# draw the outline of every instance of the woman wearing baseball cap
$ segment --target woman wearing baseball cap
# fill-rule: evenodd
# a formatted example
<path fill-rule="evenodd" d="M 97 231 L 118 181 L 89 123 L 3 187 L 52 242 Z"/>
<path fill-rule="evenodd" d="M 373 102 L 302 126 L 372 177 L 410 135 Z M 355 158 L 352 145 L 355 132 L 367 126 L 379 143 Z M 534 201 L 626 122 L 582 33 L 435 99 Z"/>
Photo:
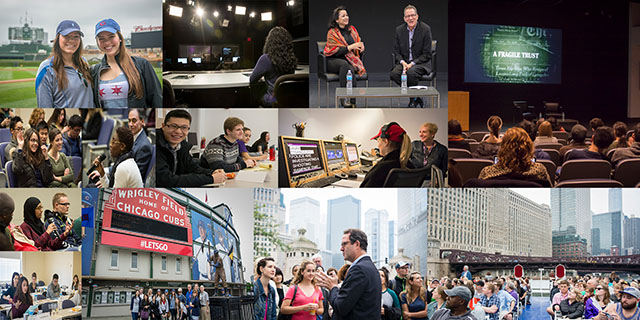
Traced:
<path fill-rule="evenodd" d="M 372 138 L 378 141 L 378 148 L 383 157 L 371 170 L 365 177 L 360 187 L 383 187 L 386 178 L 392 168 L 414 168 L 408 161 L 411 154 L 411 142 L 410 138 L 404 129 L 396 122 L 390 122 L 382 127 L 377 135 Z"/>
<path fill-rule="evenodd" d="M 91 84 L 92 80 L 89 65 L 82 56 L 83 44 L 82 40 L 83 34 L 77 22 L 69 20 L 61 21 L 57 28 L 51 57 L 42 62 L 39 67 L 36 78 L 35 87 L 38 107 L 94 108 Z"/>
<path fill-rule="evenodd" d="M 96 41 L 100 50 L 105 54 L 101 62 L 91 67 L 91 74 L 94 80 L 93 87 L 94 102 L 97 107 L 110 108 L 125 108 L 162 107 L 162 99 L 160 83 L 151 64 L 144 58 L 129 55 L 126 49 L 124 39 L 119 25 L 114 19 L 104 19 L 96 24 L 95 33 Z"/>

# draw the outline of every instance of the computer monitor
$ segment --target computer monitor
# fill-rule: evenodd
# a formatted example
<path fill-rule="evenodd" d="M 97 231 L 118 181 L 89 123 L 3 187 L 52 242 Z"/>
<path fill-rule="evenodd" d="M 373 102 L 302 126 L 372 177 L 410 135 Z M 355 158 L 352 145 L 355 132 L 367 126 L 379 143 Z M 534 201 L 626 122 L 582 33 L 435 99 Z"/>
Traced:
<path fill-rule="evenodd" d="M 359 155 L 357 145 L 356 143 L 352 143 L 348 142 L 346 143 L 345 144 L 345 151 L 347 159 L 348 164 L 350 167 L 360 165 Z"/>
<path fill-rule="evenodd" d="M 342 169 L 345 165 L 345 158 L 343 150 L 342 143 L 338 141 L 327 141 L 323 140 L 323 156 L 328 168 L 328 171 L 332 171 Z"/>
<path fill-rule="evenodd" d="M 193 57 L 192 60 L 194 63 L 198 64 L 202 63 L 202 58 L 200 57 Z"/>
<path fill-rule="evenodd" d="M 188 62 L 188 58 L 184 57 L 186 58 L 177 58 L 177 62 L 183 64 L 187 64 Z"/>
<path fill-rule="evenodd" d="M 282 141 L 284 159 L 287 167 L 288 176 L 291 183 L 308 179 L 325 173 L 325 170 L 322 159 L 320 141 L 316 140 L 293 137 L 281 137 Z"/>

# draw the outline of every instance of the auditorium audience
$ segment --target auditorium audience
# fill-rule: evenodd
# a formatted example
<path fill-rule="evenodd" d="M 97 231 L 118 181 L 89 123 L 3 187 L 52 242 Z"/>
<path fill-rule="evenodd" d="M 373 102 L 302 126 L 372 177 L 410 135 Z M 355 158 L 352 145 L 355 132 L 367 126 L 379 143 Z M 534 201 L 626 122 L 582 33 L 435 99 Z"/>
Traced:
<path fill-rule="evenodd" d="M 62 133 L 56 128 L 52 128 L 49 134 L 51 143 L 48 152 L 53 172 L 53 180 L 48 187 L 56 188 L 63 187 L 77 187 L 74 182 L 75 174 L 68 158 L 65 154 L 61 152 L 63 145 Z"/>
<path fill-rule="evenodd" d="M 619 121 L 613 124 L 613 130 L 615 138 L 614 142 L 608 147 L 604 154 L 608 154 L 609 151 L 618 148 L 624 148 L 629 147 L 629 143 L 626 135 L 628 131 L 627 125 L 623 122 Z"/>
<path fill-rule="evenodd" d="M 34 108 L 31 113 L 28 122 L 30 127 L 35 128 L 40 122 L 45 120 L 45 114 L 44 109 L 40 108 Z"/>
<path fill-rule="evenodd" d="M 565 154 L 569 151 L 573 149 L 581 149 L 588 148 L 588 145 L 584 143 L 586 138 L 587 133 L 587 129 L 581 124 L 577 124 L 572 127 L 570 134 L 571 142 L 567 145 L 561 147 L 559 151 L 562 160 L 564 158 Z"/>
<path fill-rule="evenodd" d="M 499 116 L 495 115 L 490 117 L 487 121 L 487 127 L 489 130 L 489 136 L 480 143 L 477 149 L 473 152 L 472 156 L 475 158 L 489 159 L 492 161 L 497 154 L 502 140 L 500 136 L 500 132 L 503 122 Z"/>
<path fill-rule="evenodd" d="M 535 126 L 532 122 L 527 120 L 524 120 L 520 122 L 514 127 L 518 127 L 523 129 L 527 133 L 531 140 L 531 141 L 535 141 L 536 137 L 536 130 Z M 545 160 L 549 160 L 551 159 L 548 153 L 540 149 L 534 149 L 534 157 L 537 159 Z"/>
<path fill-rule="evenodd" d="M 592 135 L 595 133 L 596 129 L 602 126 L 604 126 L 604 123 L 602 119 L 598 118 L 594 118 L 590 120 L 589 125 L 591 129 L 591 133 Z"/>
<path fill-rule="evenodd" d="M 101 108 L 92 108 L 90 109 L 81 109 L 81 113 L 84 125 L 82 131 L 82 137 L 86 140 L 94 140 L 98 139 L 101 128 L 103 121 L 103 116 Z"/>
<path fill-rule="evenodd" d="M 34 128 L 29 128 L 24 136 L 24 139 L 18 140 L 18 144 L 17 148 L 14 152 L 14 161 L 12 166 L 12 170 L 17 180 L 17 187 L 48 187 L 53 180 L 53 169 L 45 146 L 41 145 L 39 136 Z"/>
<path fill-rule="evenodd" d="M 82 144 L 80 134 L 82 130 L 82 124 L 83 126 L 82 118 L 77 114 L 72 116 L 69 120 L 69 128 L 65 133 L 65 130 L 59 128 L 63 133 L 63 147 L 62 152 L 68 156 L 77 156 L 82 157 Z"/>
<path fill-rule="evenodd" d="M 35 127 L 41 142 L 41 145 L 48 147 L 49 143 L 48 135 L 49 129 L 47 123 L 44 121 L 40 121 Z"/>
<path fill-rule="evenodd" d="M 574 149 L 568 152 L 565 157 L 565 161 L 579 159 L 587 159 L 608 160 L 605 153 L 607 149 L 615 139 L 612 128 L 604 126 L 601 126 L 595 130 L 592 139 L 592 144 L 586 149 Z"/>
<path fill-rule="evenodd" d="M 116 129 L 116 134 L 112 137 L 109 149 L 110 154 L 115 163 L 105 171 L 99 157 L 94 160 L 93 164 L 97 169 L 89 174 L 89 178 L 94 179 L 99 177 L 100 181 L 95 185 L 99 188 L 105 187 L 114 188 L 143 188 L 143 183 L 140 171 L 133 156 L 133 135 L 130 129 L 126 127 L 120 127 Z"/>
<path fill-rule="evenodd" d="M 133 135 L 134 144 L 132 149 L 133 153 L 133 156 L 138 167 L 142 178 L 146 180 L 146 174 L 149 167 L 154 165 L 151 161 L 153 149 L 145 131 L 144 124 L 144 111 L 140 109 L 130 109 L 128 113 L 128 125 Z"/>
<path fill-rule="evenodd" d="M 534 150 L 532 141 L 524 130 L 520 128 L 515 127 L 507 130 L 503 137 L 500 149 L 498 153 L 498 161 L 496 164 L 483 168 L 479 176 L 480 179 L 505 179 L 529 181 L 535 182 L 546 187 L 551 187 L 551 181 L 546 169 L 541 163 L 533 162 L 534 156 L 533 154 Z"/>
<path fill-rule="evenodd" d="M 4 149 L 5 159 L 6 162 L 13 160 L 13 153 L 18 146 L 18 139 L 23 139 L 25 129 L 24 128 L 22 120 L 18 115 L 10 119 L 9 126 L 11 135 L 11 139 Z"/>
<path fill-rule="evenodd" d="M 453 119 L 448 121 L 448 148 L 464 149 L 470 151 L 469 142 L 465 140 L 464 136 L 462 134 L 462 128 L 460 123 L 457 119 Z"/>

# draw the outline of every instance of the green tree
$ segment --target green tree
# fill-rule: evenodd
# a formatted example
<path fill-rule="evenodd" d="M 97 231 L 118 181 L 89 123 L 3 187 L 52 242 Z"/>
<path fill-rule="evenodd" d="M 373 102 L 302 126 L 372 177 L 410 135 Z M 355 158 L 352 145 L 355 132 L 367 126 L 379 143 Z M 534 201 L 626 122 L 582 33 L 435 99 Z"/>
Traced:
<path fill-rule="evenodd" d="M 289 250 L 289 246 L 279 238 L 277 229 L 280 225 L 272 218 L 260 211 L 261 207 L 256 203 L 254 206 L 254 238 L 261 237 L 265 238 L 277 248 L 284 251 Z M 270 253 L 256 241 L 253 242 L 254 252 L 254 257 L 265 257 L 270 255 Z"/>

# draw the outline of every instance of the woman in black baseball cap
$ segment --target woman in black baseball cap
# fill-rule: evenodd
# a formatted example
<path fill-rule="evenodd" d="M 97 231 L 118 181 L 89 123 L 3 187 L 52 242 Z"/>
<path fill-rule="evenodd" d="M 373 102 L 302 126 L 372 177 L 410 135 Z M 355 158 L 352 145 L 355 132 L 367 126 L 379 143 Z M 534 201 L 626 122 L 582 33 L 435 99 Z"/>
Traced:
<path fill-rule="evenodd" d="M 397 122 L 390 122 L 382 127 L 377 135 L 372 138 L 378 141 L 378 148 L 383 157 L 371 170 L 365 177 L 360 187 L 383 187 L 385 180 L 391 169 L 398 168 L 414 168 L 408 160 L 411 154 L 411 142 L 410 138 L 404 129 Z"/>

